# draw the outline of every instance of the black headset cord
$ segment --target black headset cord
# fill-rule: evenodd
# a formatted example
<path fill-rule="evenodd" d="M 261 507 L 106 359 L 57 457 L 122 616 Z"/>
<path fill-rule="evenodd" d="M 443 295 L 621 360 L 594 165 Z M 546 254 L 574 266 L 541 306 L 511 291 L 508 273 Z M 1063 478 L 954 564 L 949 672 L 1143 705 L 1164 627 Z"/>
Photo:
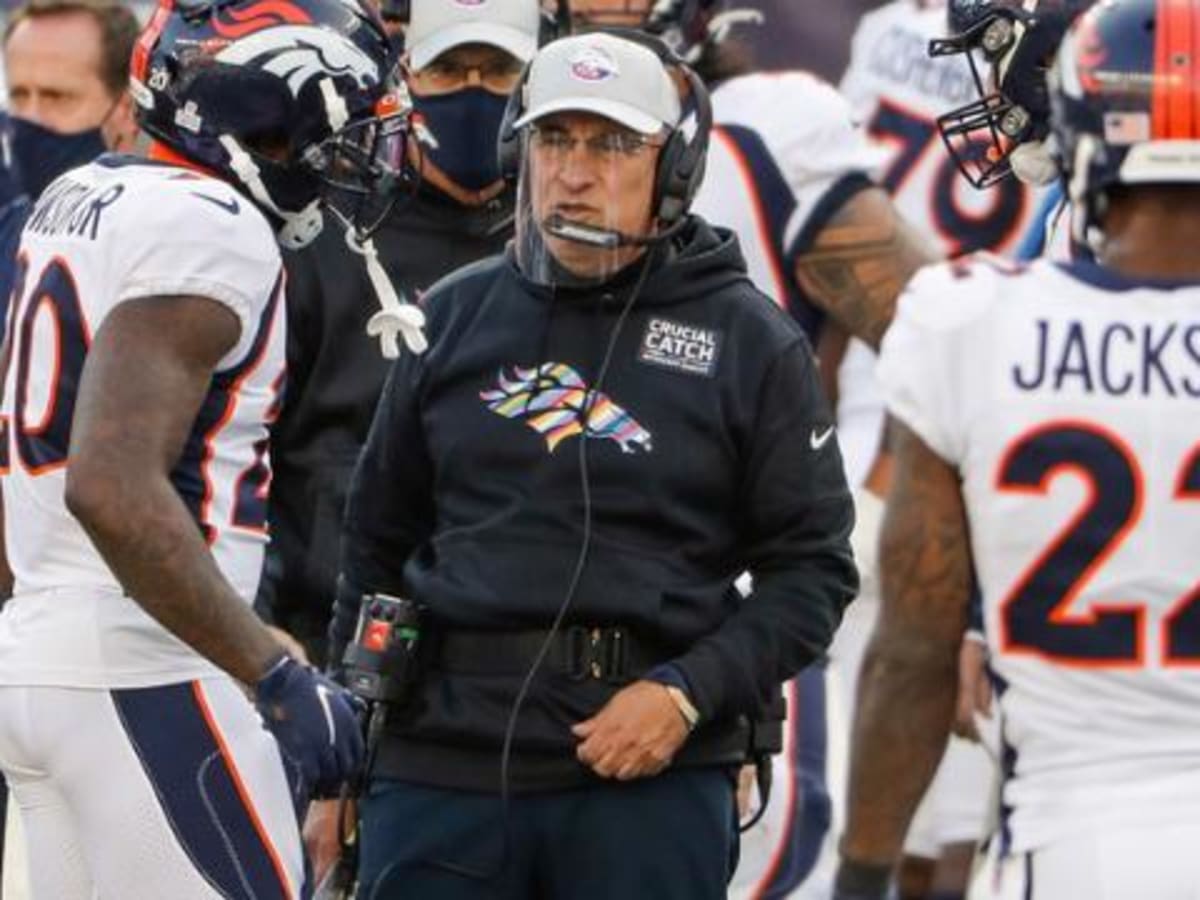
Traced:
<path fill-rule="evenodd" d="M 498 865 L 490 871 L 444 860 L 428 860 L 424 865 L 480 882 L 491 882 L 501 877 L 507 867 L 511 849 L 510 763 L 517 721 L 534 679 L 540 670 L 574 600 L 585 570 L 592 542 L 593 511 L 588 467 L 589 417 L 594 403 L 600 394 L 612 363 L 619 338 L 637 300 L 645 287 L 658 255 L 657 245 L 646 252 L 644 263 L 612 330 L 594 384 L 586 393 L 581 410 L 577 411 L 576 420 L 582 428 L 578 453 L 583 506 L 582 535 L 580 546 L 571 577 L 551 626 L 523 679 L 507 720 L 501 753 L 500 768 L 500 796 L 503 836 L 502 852 Z M 389 875 L 400 865 L 423 864 L 409 860 L 395 860 L 384 868 L 372 889 L 369 900 L 387 900 L 381 892 Z M 660 247 L 664 241 L 655 241 Z"/>

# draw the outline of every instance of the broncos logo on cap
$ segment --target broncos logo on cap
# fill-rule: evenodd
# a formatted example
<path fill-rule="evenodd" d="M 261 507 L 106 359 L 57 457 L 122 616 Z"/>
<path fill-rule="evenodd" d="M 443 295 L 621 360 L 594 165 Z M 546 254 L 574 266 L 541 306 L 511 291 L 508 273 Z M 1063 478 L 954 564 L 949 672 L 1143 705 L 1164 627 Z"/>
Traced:
<path fill-rule="evenodd" d="M 586 438 L 614 441 L 624 453 L 652 452 L 652 435 L 624 409 L 603 393 L 590 390 L 582 377 L 571 366 L 561 363 L 547 363 L 535 368 L 515 367 L 510 378 L 501 369 L 496 389 L 481 392 L 480 397 L 493 412 L 510 419 L 525 418 L 525 424 L 544 437 L 551 454 L 564 439 L 584 432 L 581 414 L 586 407 Z"/>
<path fill-rule="evenodd" d="M 217 61 L 243 65 L 262 56 L 273 57 L 261 68 L 287 80 L 290 91 L 297 96 L 308 80 L 321 75 L 349 75 L 355 79 L 359 88 L 367 89 L 380 80 L 379 66 L 368 55 L 335 33 L 319 27 L 283 25 L 262 29 L 229 45 L 216 55 Z"/>

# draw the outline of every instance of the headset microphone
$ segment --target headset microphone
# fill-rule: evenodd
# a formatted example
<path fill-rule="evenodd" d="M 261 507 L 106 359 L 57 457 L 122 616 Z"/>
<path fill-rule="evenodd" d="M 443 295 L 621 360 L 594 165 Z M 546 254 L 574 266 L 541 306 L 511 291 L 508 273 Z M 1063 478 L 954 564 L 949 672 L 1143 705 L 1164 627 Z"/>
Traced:
<path fill-rule="evenodd" d="M 622 247 L 639 246 L 643 247 L 657 245 L 674 237 L 687 222 L 677 221 L 661 232 L 651 235 L 633 235 L 567 219 L 558 213 L 552 213 L 542 222 L 542 227 L 546 233 L 557 238 L 604 249 L 616 249 Z"/>

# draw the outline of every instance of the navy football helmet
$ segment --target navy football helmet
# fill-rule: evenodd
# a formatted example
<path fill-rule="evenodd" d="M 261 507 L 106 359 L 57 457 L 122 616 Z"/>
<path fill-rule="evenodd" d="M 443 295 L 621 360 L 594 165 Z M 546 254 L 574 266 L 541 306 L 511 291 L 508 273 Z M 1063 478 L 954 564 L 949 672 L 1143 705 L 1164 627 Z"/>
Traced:
<path fill-rule="evenodd" d="M 234 183 L 275 223 L 281 244 L 295 248 L 310 242 L 322 228 L 321 200 L 337 197 L 342 213 L 364 237 L 381 221 L 407 177 L 406 145 L 410 104 L 395 75 L 395 61 L 380 18 L 366 0 L 162 0 L 136 45 L 131 64 L 131 89 L 141 127 L 172 152 Z"/>
<path fill-rule="evenodd" d="M 1044 143 L 1050 132 L 1047 73 L 1068 25 L 1095 0 L 950 0 L 946 11 L 950 36 L 932 41 L 928 52 L 932 57 L 966 53 L 980 98 L 940 117 L 937 123 L 943 139 L 963 175 L 977 188 L 986 188 L 1013 174 L 1029 183 L 1044 184 L 1057 178 L 1057 168 Z M 990 70 L 987 79 L 978 66 L 980 57 Z"/>
<path fill-rule="evenodd" d="M 1119 185 L 1200 183 L 1200 122 L 1195 103 L 1200 94 L 1200 57 L 1196 52 L 1193 36 L 1200 32 L 1200 0 L 1103 0 L 1077 21 L 1064 41 L 1051 81 L 1052 126 L 1059 148 L 1072 210 L 1073 238 L 1096 249 L 1102 236 L 1100 229 L 1109 191 Z"/>

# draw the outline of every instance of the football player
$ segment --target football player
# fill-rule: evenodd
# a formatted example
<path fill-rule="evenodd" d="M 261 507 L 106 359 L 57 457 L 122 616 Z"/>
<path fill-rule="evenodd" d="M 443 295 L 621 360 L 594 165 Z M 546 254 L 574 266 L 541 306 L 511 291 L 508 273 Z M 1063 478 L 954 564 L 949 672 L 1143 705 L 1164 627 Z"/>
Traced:
<path fill-rule="evenodd" d="M 880 366 L 890 412 L 898 421 L 896 475 L 881 541 L 884 611 L 864 668 L 838 898 L 883 898 L 909 818 L 942 753 L 953 712 L 957 662 L 972 568 L 979 576 L 992 669 L 1002 716 L 1003 768 L 1002 821 L 992 864 L 971 889 L 973 898 L 1182 898 L 1195 896 L 1200 868 L 1195 852 L 1200 772 L 1200 598 L 1195 544 L 1200 455 L 1194 407 L 1200 392 L 1200 268 L 1193 249 L 1200 219 L 1199 117 L 1200 67 L 1191 42 L 1200 24 L 1199 0 L 1105 0 L 1080 17 L 1061 46 L 1051 85 L 1052 133 L 1062 155 L 1075 239 L 1096 247 L 1098 263 L 1037 261 L 1026 269 L 989 258 L 925 270 L 911 283 L 884 343 Z"/>
<path fill-rule="evenodd" d="M 930 41 L 929 51 L 934 58 L 962 57 L 973 75 L 972 97 L 938 117 L 938 127 L 964 178 L 975 187 L 1011 192 L 1014 181 L 1047 188 L 1016 249 L 1018 258 L 1034 258 L 1044 250 L 1055 258 L 1066 259 L 1088 251 L 1069 242 L 1069 228 L 1063 228 L 1063 196 L 1057 181 L 1060 174 L 1049 124 L 1050 110 L 1046 79 L 1050 64 L 1069 24 L 1095 0 L 948 0 L 946 23 L 949 35 Z"/>
<path fill-rule="evenodd" d="M 949 153 L 938 124 L 948 107 L 960 108 L 977 99 L 980 84 L 971 61 L 964 55 L 929 55 L 930 41 L 945 36 L 949 17 L 952 31 L 961 17 L 960 3 L 943 0 L 894 0 L 863 16 L 852 41 L 851 58 L 839 88 L 874 139 L 889 150 L 881 178 L 901 213 L 949 258 L 980 250 L 1009 254 L 1034 222 L 1041 201 L 1034 187 L 1014 178 L 1001 179 L 986 191 L 977 190 L 960 177 L 959 164 L 982 154 L 993 146 L 989 135 L 972 134 Z M 911 858 L 902 870 L 901 883 L 906 896 L 924 894 L 921 884 L 931 880 L 939 896 L 955 896 L 965 887 L 975 844 L 985 833 L 995 766 L 984 747 L 956 737 L 952 739 L 943 766 L 912 825 L 905 847 Z M 852 710 L 860 658 L 878 613 L 878 581 L 872 572 L 863 578 L 859 598 L 847 614 L 832 651 L 843 708 Z M 864 411 L 871 402 L 880 428 L 883 415 L 882 393 L 871 377 L 875 358 L 857 341 L 849 347 L 841 372 L 847 385 L 869 385 L 874 391 L 859 398 L 840 396 L 843 407 L 855 399 Z M 874 493 L 860 496 L 859 514 L 867 517 L 886 487 L 879 482 Z M 977 652 L 974 647 L 964 646 L 964 655 Z M 873 557 L 863 556 L 860 568 Z"/>
<path fill-rule="evenodd" d="M 15 578 L 14 594 L 0 614 L 0 763 L 26 826 L 35 898 L 77 900 L 99 896 L 143 900 L 307 896 L 297 812 L 311 794 L 330 790 L 355 771 L 363 752 L 353 703 L 344 691 L 286 655 L 251 610 L 265 542 L 268 426 L 284 384 L 283 280 L 278 242 L 298 247 L 322 228 L 321 194 L 333 184 L 355 196 L 360 229 L 389 192 L 405 108 L 394 92 L 388 43 L 375 12 L 354 0 L 163 2 L 139 39 L 131 64 L 131 89 L 141 125 L 153 141 L 151 159 L 109 155 L 65 174 L 43 190 L 22 235 L 5 355 L 1 454 L 7 562 Z"/>
<path fill-rule="evenodd" d="M 637 27 L 659 35 L 694 65 L 711 87 L 716 121 L 705 180 L 694 207 L 711 221 L 737 232 L 753 281 L 800 322 L 817 350 L 828 385 L 838 383 L 839 436 L 851 484 L 861 484 L 879 445 L 879 416 L 856 399 L 871 391 L 869 368 L 866 385 L 836 379 L 849 334 L 875 346 L 888 324 L 896 297 L 909 275 L 935 255 L 899 217 L 885 190 L 870 177 L 885 158 L 855 123 L 849 104 L 830 85 L 804 72 L 749 74 L 735 42 L 726 40 L 732 26 L 757 16 L 712 0 L 569 0 L 569 19 L 573 28 Z M 774 758 L 773 797 L 761 821 L 743 836 L 740 863 L 730 893 L 734 897 L 828 896 L 834 860 L 832 849 L 834 805 L 828 785 L 829 769 L 838 765 L 838 730 L 827 727 L 826 670 L 816 665 L 785 687 L 790 712 L 783 754 Z"/>

